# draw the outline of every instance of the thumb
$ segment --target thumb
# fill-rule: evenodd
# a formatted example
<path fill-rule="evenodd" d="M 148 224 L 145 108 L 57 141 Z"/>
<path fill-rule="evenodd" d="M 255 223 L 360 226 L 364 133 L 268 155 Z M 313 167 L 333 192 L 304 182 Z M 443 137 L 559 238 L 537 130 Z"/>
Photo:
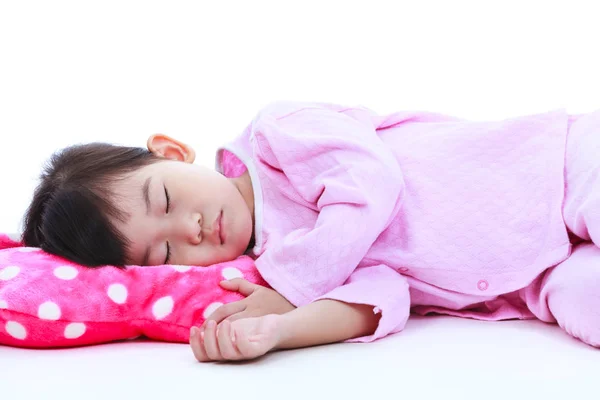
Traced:
<path fill-rule="evenodd" d="M 231 291 L 235 291 L 245 296 L 251 295 L 259 286 L 244 279 L 240 278 L 233 278 L 235 279 L 221 281 L 220 284 L 224 289 Z"/>

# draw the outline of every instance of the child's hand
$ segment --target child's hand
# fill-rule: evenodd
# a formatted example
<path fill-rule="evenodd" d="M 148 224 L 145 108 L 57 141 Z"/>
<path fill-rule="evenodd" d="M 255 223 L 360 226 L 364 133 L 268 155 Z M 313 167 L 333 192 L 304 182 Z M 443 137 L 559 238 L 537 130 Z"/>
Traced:
<path fill-rule="evenodd" d="M 220 284 L 224 289 L 238 292 L 246 297 L 245 299 L 223 305 L 216 310 L 207 318 L 202 327 L 206 327 L 206 325 L 210 320 L 214 320 L 218 324 L 225 320 L 232 322 L 244 318 L 264 316 L 270 314 L 282 314 L 294 310 L 295 306 L 288 301 L 276 291 L 266 287 L 252 283 L 240 278 L 236 278 L 231 280 L 223 281 Z"/>
<path fill-rule="evenodd" d="M 213 321 L 208 322 L 205 328 L 192 327 L 190 333 L 190 342 L 195 358 L 201 362 L 251 359 L 259 357 L 271 350 L 278 344 L 281 336 L 281 325 L 279 321 L 280 315 L 267 315 L 256 318 L 239 319 L 233 322 L 226 320 L 218 325 Z"/>

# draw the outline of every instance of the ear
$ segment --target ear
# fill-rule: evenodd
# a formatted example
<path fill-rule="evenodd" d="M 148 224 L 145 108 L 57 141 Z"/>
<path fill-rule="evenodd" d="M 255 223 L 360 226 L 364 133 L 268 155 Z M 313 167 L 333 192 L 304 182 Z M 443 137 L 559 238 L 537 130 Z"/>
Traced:
<path fill-rule="evenodd" d="M 172 160 L 181 161 L 188 163 L 193 163 L 195 159 L 195 151 L 189 146 L 175 139 L 163 134 L 154 134 L 149 137 L 147 141 L 147 146 L 148 150 L 158 157 L 165 158 Z"/>

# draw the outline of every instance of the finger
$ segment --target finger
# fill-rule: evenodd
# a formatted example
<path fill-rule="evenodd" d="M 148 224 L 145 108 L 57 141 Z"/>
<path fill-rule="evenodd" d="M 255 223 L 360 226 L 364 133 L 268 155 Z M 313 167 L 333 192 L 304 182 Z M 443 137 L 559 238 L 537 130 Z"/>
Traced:
<path fill-rule="evenodd" d="M 224 321 L 219 325 L 218 332 L 218 343 L 221 355 L 224 359 L 229 360 L 236 360 L 242 357 L 237 348 L 234 343 L 236 338 L 232 334 L 231 325 L 229 321 Z"/>
<path fill-rule="evenodd" d="M 219 349 L 216 336 L 216 323 L 213 321 L 209 321 L 206 326 L 204 336 L 204 349 L 209 359 L 216 361 L 222 359 Z"/>
<path fill-rule="evenodd" d="M 243 299 L 242 300 L 230 303 L 221 306 L 210 315 L 204 322 L 202 326 L 206 326 L 206 323 L 210 320 L 214 320 L 218 324 L 228 317 L 234 314 L 241 312 L 245 310 L 247 306 Z"/>
<path fill-rule="evenodd" d="M 220 285 L 225 289 L 231 291 L 235 291 L 241 294 L 246 297 L 252 294 L 255 290 L 259 288 L 260 286 L 241 278 L 235 278 L 231 280 L 220 281 Z"/>
<path fill-rule="evenodd" d="M 191 346 L 194 355 L 196 359 L 200 362 L 205 362 L 210 360 L 204 350 L 204 345 L 200 328 L 193 326 L 190 331 L 190 337 L 189 342 Z"/>
<path fill-rule="evenodd" d="M 249 318 L 259 317 L 263 315 L 262 310 L 258 309 L 253 309 L 247 308 L 242 311 L 238 313 L 236 313 L 223 319 L 228 321 L 233 322 L 240 319 Z"/>
<path fill-rule="evenodd" d="M 227 317 L 223 322 L 226 321 L 233 322 L 240 319 L 249 318 L 253 317 L 255 315 L 252 315 L 249 311 L 245 310 L 244 311 L 237 313 Z"/>

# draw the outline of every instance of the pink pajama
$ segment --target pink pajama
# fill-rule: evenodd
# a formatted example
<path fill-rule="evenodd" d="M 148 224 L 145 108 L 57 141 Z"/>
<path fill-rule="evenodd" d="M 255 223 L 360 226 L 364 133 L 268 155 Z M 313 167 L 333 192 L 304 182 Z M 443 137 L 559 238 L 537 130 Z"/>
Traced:
<path fill-rule="evenodd" d="M 566 260 L 545 270 L 528 285 L 520 290 L 496 296 L 480 296 L 454 292 L 435 287 L 419 280 L 410 278 L 412 312 L 422 315 L 434 313 L 485 320 L 528 319 L 536 318 L 549 323 L 556 323 L 569 334 L 592 346 L 600 347 L 600 110 L 591 113 L 578 116 L 570 116 L 565 158 L 565 189 L 563 205 L 563 218 L 573 244 L 572 252 Z"/>
<path fill-rule="evenodd" d="M 551 323 L 556 323 L 568 333 L 573 336 L 592 346 L 600 347 L 600 248 L 591 243 L 581 243 L 575 247 L 571 256 L 565 261 L 558 265 L 547 270 L 530 285 L 521 291 L 521 296 L 532 313 L 540 320 Z"/>
<path fill-rule="evenodd" d="M 570 257 L 558 265 L 547 270 L 527 287 L 520 291 L 520 296 L 525 302 L 530 311 L 539 319 L 547 322 L 556 323 L 571 335 L 590 345 L 600 347 L 600 115 L 600 111 L 576 117 L 572 117 L 567 142 L 565 179 L 566 185 L 563 214 L 566 225 L 574 237 L 574 248 Z"/>
<path fill-rule="evenodd" d="M 374 334 L 350 340 L 369 342 L 403 330 L 411 312 L 422 315 L 436 313 L 488 320 L 537 318 L 560 325 L 572 335 L 592 345 L 600 345 L 599 297 L 600 261 L 600 201 L 600 110 L 579 116 L 569 116 L 565 109 L 495 121 L 473 121 L 417 110 L 382 115 L 362 107 L 317 103 L 277 102 L 260 111 L 239 137 L 216 152 L 216 168 L 224 174 L 238 174 L 228 167 L 230 157 L 240 161 L 251 176 L 255 198 L 255 244 L 251 252 L 262 278 L 297 307 L 323 298 L 368 305 L 382 317 Z"/>

